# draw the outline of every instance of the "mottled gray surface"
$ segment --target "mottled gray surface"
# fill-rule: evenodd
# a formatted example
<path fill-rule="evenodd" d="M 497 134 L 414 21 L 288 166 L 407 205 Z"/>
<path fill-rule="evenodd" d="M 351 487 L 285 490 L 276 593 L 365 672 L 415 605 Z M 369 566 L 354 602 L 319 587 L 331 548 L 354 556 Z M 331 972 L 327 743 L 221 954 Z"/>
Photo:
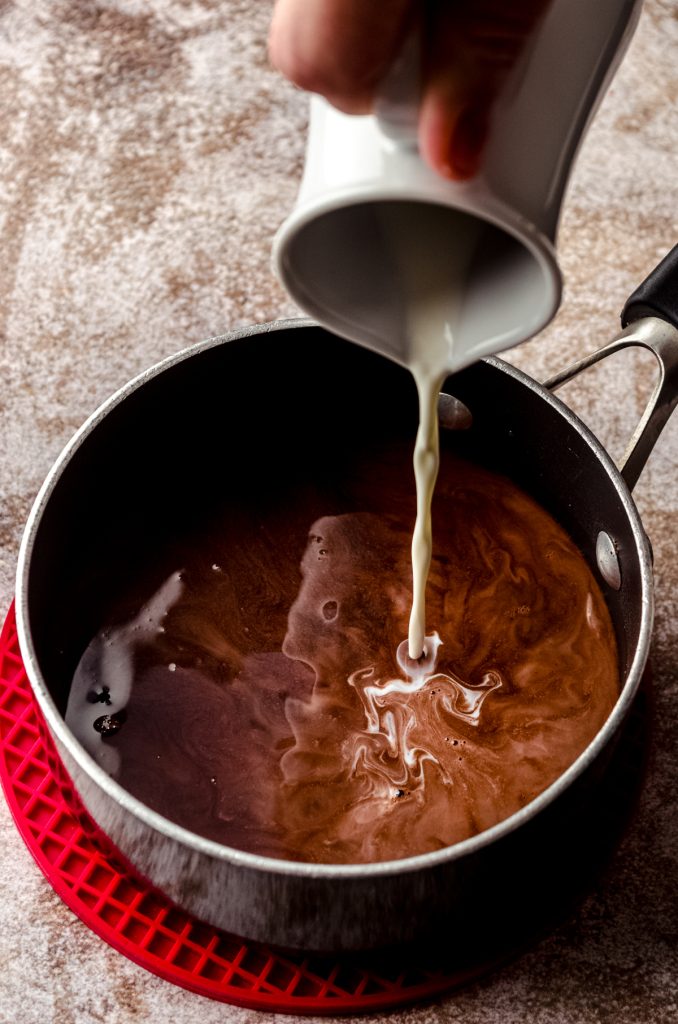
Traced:
<path fill-rule="evenodd" d="M 248 0 L 7 0 L 0 4 L 0 411 L 0 610 L 9 606 L 22 526 L 41 479 L 69 435 L 109 393 L 146 365 L 205 336 L 294 312 L 269 272 L 270 237 L 294 199 L 302 158 L 306 103 L 267 67 L 264 43 L 270 4 Z M 638 817 L 597 891 L 571 920 L 512 966 L 434 1005 L 397 1014 L 404 1022 L 533 1022 L 537 1024 L 647 1024 L 678 1020 L 676 757 L 678 714 L 677 418 L 666 430 L 636 493 L 655 550 L 658 608 L 654 647 L 655 731 L 649 774 Z M 634 43 L 584 145 L 565 207 L 559 244 L 567 291 L 560 314 L 542 337 L 511 356 L 536 376 L 544 376 L 604 341 L 615 331 L 626 295 L 678 236 L 678 21 L 675 0 L 648 0 Z M 210 1002 L 154 978 L 105 946 L 68 911 L 38 873 L 0 800 L 0 1022 L 123 1023 L 140 1020 L 215 1023 L 253 1019 L 258 1015 Z M 646 359 L 622 356 L 572 389 L 571 400 L 617 454 L 641 409 L 653 377 Z"/>

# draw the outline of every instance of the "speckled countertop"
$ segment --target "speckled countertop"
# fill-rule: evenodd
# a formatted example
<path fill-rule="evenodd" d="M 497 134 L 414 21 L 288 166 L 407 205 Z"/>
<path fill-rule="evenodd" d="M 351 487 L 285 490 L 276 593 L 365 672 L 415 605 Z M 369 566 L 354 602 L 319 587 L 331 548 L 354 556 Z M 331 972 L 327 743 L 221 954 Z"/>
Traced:
<path fill-rule="evenodd" d="M 30 505 L 48 468 L 73 431 L 100 402 L 137 372 L 185 345 L 237 326 L 295 312 L 268 269 L 271 236 L 295 197 L 302 162 L 306 100 L 269 69 L 264 50 L 270 4 L 247 0 L 5 0 L 0 6 L 0 605 L 3 616 L 12 598 L 18 545 Z M 637 488 L 637 501 L 655 549 L 658 608 L 654 644 L 653 736 L 648 778 L 636 819 L 600 884 L 571 919 L 512 965 L 435 1004 L 392 1015 L 404 1021 L 651 1024 L 678 1020 L 678 893 L 676 812 L 678 717 L 678 416 L 666 430 Z M 562 310 L 549 330 L 510 357 L 540 378 L 612 337 L 626 296 L 678 237 L 678 9 L 674 0 L 648 0 L 635 39 L 583 147 L 564 209 L 559 246 L 566 287 Z M 132 1021 L 241 1022 L 258 1016 L 187 993 L 144 972 L 103 944 L 62 904 L 36 869 L 0 799 L 0 1022 L 125 1024 Z M 618 455 L 652 385 L 652 369 L 643 358 L 621 356 L 573 388 L 568 399 Z"/>

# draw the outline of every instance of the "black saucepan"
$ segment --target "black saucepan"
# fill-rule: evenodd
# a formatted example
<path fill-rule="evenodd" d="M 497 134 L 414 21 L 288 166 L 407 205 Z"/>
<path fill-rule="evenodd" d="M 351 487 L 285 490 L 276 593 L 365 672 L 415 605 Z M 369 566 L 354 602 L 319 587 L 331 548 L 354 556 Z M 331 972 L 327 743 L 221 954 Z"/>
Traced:
<path fill-rule="evenodd" d="M 417 415 L 415 390 L 408 372 L 303 320 L 253 327 L 191 348 L 147 371 L 116 394 L 77 433 L 50 473 L 31 513 L 20 556 L 17 601 L 20 642 L 32 686 L 61 756 L 91 814 L 131 864 L 185 909 L 238 935 L 292 948 L 350 950 L 406 942 L 434 932 L 460 935 L 477 912 L 481 892 L 487 897 L 483 927 L 491 933 L 507 910 L 492 897 L 498 878 L 515 890 L 550 874 L 543 868 L 565 833 L 577 830 L 589 795 L 599 786 L 637 690 L 648 654 L 654 606 L 650 547 L 630 492 L 659 432 L 678 399 L 678 250 L 674 250 L 625 306 L 623 333 L 611 346 L 543 386 L 498 359 L 489 359 L 464 370 L 445 385 L 472 413 L 472 427 L 454 434 L 452 444 L 461 455 L 508 475 L 552 513 L 572 536 L 597 576 L 610 609 L 618 641 L 623 685 L 618 703 L 596 738 L 564 775 L 524 809 L 489 830 L 453 847 L 405 860 L 368 865 L 334 866 L 283 862 L 230 849 L 187 832 L 144 806 L 102 771 L 71 734 L 63 719 L 71 677 L 80 657 L 133 576 L 149 572 L 170 546 L 226 498 L 248 488 L 288 486 L 291 478 L 310 482 L 367 437 L 414 434 Z M 552 389 L 609 351 L 634 345 L 651 348 L 660 365 L 660 382 L 620 472 L 589 430 L 552 394 Z"/>

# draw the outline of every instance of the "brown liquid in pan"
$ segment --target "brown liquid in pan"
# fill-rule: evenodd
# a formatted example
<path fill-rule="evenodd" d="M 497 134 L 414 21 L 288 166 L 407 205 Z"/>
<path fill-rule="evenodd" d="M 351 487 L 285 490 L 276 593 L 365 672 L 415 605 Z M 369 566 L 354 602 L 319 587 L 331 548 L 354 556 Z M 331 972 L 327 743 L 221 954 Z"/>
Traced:
<path fill-rule="evenodd" d="M 434 551 L 427 600 L 427 658 L 419 664 L 408 662 L 405 643 L 411 600 L 410 547 L 414 510 L 408 442 L 366 459 L 342 485 L 341 499 L 316 489 L 263 499 L 244 516 L 226 511 L 220 529 L 203 536 L 166 574 L 181 570 L 159 593 L 138 595 L 139 615 L 96 636 L 84 655 L 73 683 L 67 718 L 76 735 L 126 789 L 161 814 L 196 833 L 240 849 L 286 859 L 334 863 L 356 863 L 394 859 L 443 848 L 488 828 L 527 804 L 566 769 L 600 730 L 620 691 L 616 647 L 608 610 L 583 558 L 555 521 L 508 480 L 462 462 L 444 450 L 434 504 Z"/>

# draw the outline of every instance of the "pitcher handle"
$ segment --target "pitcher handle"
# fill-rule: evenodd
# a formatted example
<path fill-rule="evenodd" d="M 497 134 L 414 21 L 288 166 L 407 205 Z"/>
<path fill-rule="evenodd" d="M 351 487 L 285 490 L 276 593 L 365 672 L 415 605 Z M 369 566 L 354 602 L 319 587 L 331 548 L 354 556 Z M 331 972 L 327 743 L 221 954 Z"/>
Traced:
<path fill-rule="evenodd" d="M 587 369 L 612 354 L 627 348 L 642 348 L 651 351 L 658 363 L 658 377 L 656 385 L 644 411 L 629 441 L 618 468 L 629 489 L 633 490 L 661 432 L 678 402 L 678 244 L 667 255 L 630 297 L 624 307 L 621 318 L 623 330 L 612 342 L 545 381 L 544 386 L 551 391 L 555 391 Z"/>
<path fill-rule="evenodd" d="M 413 150 L 418 148 L 418 124 L 421 93 L 421 55 L 423 34 L 421 24 L 416 22 L 410 26 L 400 50 L 377 90 L 374 111 L 382 135 L 391 143 Z"/>

